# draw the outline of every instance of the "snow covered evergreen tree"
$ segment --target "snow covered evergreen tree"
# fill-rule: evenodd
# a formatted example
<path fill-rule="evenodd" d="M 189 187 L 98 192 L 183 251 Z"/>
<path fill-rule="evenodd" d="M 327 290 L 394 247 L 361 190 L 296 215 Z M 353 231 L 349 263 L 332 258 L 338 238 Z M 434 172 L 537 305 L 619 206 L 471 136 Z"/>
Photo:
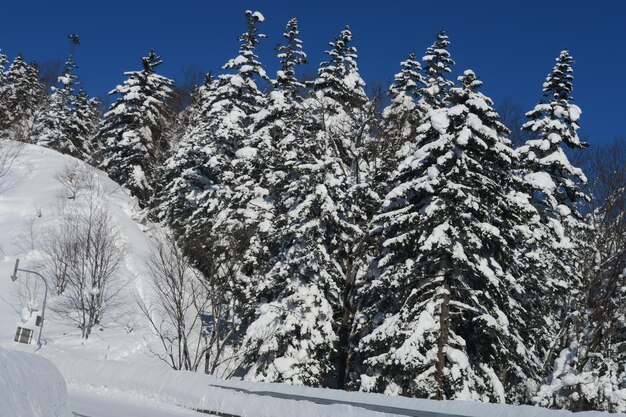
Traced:
<path fill-rule="evenodd" d="M 434 109 L 439 108 L 447 101 L 449 89 L 454 85 L 452 81 L 447 79 L 446 74 L 451 73 L 451 67 L 455 64 L 451 57 L 448 48 L 450 44 L 449 39 L 444 30 L 443 29 L 437 34 L 435 42 L 427 49 L 425 54 L 421 60 L 424 62 L 423 69 L 426 79 L 426 87 L 423 91 L 423 96 L 426 106 Z"/>
<path fill-rule="evenodd" d="M 586 217 L 592 228 L 575 233 L 576 237 L 585 242 L 585 246 L 575 251 L 583 283 L 575 316 L 574 332 L 569 331 L 566 349 L 561 350 L 547 376 L 546 383 L 541 389 L 534 400 L 540 405 L 553 408 L 565 408 L 573 411 L 596 410 L 615 412 L 626 412 L 626 298 L 624 282 L 626 273 L 626 141 L 622 139 L 590 155 L 589 172 L 593 174 L 589 188 L 595 198 Z"/>
<path fill-rule="evenodd" d="M 63 73 L 58 79 L 58 85 L 52 87 L 51 93 L 48 97 L 45 107 L 41 109 L 37 117 L 36 122 L 33 128 L 33 140 L 39 145 L 48 147 L 56 150 L 85 160 L 89 152 L 85 152 L 83 148 L 86 144 L 80 143 L 78 138 L 72 135 L 69 127 L 73 111 L 73 105 L 75 90 L 78 78 L 74 72 L 77 67 L 70 56 L 66 63 Z"/>
<path fill-rule="evenodd" d="M 349 353 L 354 315 L 353 290 L 356 281 L 364 271 L 363 255 L 360 250 L 367 218 L 367 202 L 371 195 L 367 187 L 369 168 L 365 152 L 371 123 L 372 111 L 356 63 L 356 49 L 350 45 L 353 36 L 347 27 L 330 45 L 329 61 L 322 63 L 313 86 L 313 97 L 305 101 L 304 106 L 289 123 L 292 133 L 279 142 L 279 147 L 285 147 L 283 163 L 284 179 L 279 179 L 282 191 L 278 195 L 276 229 L 280 237 L 278 254 L 268 275 L 278 291 L 274 297 L 260 307 L 258 318 L 248 330 L 249 338 L 258 342 L 259 357 L 247 377 L 267 381 L 286 381 L 294 384 L 344 386 L 349 366 Z M 300 122 L 301 114 L 308 115 L 308 120 Z"/>
<path fill-rule="evenodd" d="M 104 148 L 100 165 L 113 180 L 126 187 L 138 200 L 141 207 L 146 207 L 154 196 L 154 185 L 158 182 L 155 175 L 157 167 L 161 164 L 167 151 L 165 133 L 172 116 L 166 104 L 167 99 L 170 94 L 173 81 L 155 72 L 163 60 L 151 50 L 149 55 L 142 58 L 143 70 L 126 72 L 127 80 L 109 93 L 121 96 L 111 106 L 104 118 L 99 129 L 99 138 Z"/>
<path fill-rule="evenodd" d="M 1 49 L 0 51 L 0 87 L 4 87 L 7 83 L 6 65 L 8 62 L 8 58 L 5 54 L 1 53 Z"/>
<path fill-rule="evenodd" d="M 0 52 L 0 139 L 4 136 L 3 132 L 8 128 L 9 124 L 9 118 L 10 116 L 8 104 L 9 86 L 9 82 L 8 77 L 6 73 L 6 65 L 8 62 L 8 57 Z"/>
<path fill-rule="evenodd" d="M 571 149 L 584 149 L 587 145 L 579 140 L 577 133 L 581 109 L 572 102 L 572 56 L 566 51 L 562 51 L 554 68 L 544 83 L 544 99 L 531 111 L 527 113 L 528 120 L 523 127 L 532 136 L 528 142 L 517 150 L 523 178 L 533 196 L 532 203 L 540 217 L 541 227 L 535 230 L 535 237 L 526 255 L 534 269 L 531 273 L 534 278 L 534 295 L 528 305 L 535 313 L 533 324 L 537 334 L 532 336 L 538 355 L 543 359 L 546 370 L 559 351 L 576 338 L 568 333 L 575 331 L 573 326 L 576 319 L 577 301 L 581 296 L 581 276 L 577 259 L 579 251 L 583 249 L 575 237 L 576 233 L 585 227 L 579 204 L 589 200 L 581 188 L 587 182 L 583 171 L 571 164 L 565 152 L 564 145 Z"/>
<path fill-rule="evenodd" d="M 290 95 L 295 96 L 298 90 L 304 88 L 304 84 L 298 81 L 295 70 L 296 66 L 306 63 L 306 55 L 302 49 L 302 42 L 298 37 L 299 35 L 298 22 L 296 18 L 292 18 L 288 22 L 283 36 L 286 40 L 285 44 L 278 45 L 276 49 L 278 53 L 277 55 L 281 64 L 281 68 L 277 74 L 275 84 L 278 90 Z"/>
<path fill-rule="evenodd" d="M 259 183 L 260 177 L 252 169 L 258 149 L 251 145 L 251 126 L 254 117 L 265 105 L 265 97 L 256 84 L 257 79 L 267 77 L 255 53 L 255 47 L 264 35 L 259 34 L 257 25 L 265 20 L 260 12 L 246 11 L 247 31 L 239 37 L 241 44 L 238 57 L 228 61 L 223 68 L 230 71 L 200 88 L 198 112 L 190 117 L 192 122 L 182 138 L 178 148 L 166 163 L 166 184 L 158 216 L 169 223 L 176 232 L 187 255 L 191 256 L 195 265 L 208 276 L 214 275 L 214 271 L 228 268 L 228 272 L 221 271 L 222 279 L 226 280 L 239 321 L 250 320 L 256 307 L 251 268 L 255 261 L 249 255 L 250 240 L 257 232 L 263 219 L 261 215 L 266 212 L 265 199 L 267 192 Z"/>
<path fill-rule="evenodd" d="M 20 54 L 12 62 L 6 74 L 7 81 L 6 96 L 6 105 L 8 109 L 8 116 L 3 120 L 5 134 L 16 140 L 25 141 L 30 141 L 35 116 L 38 110 L 44 102 L 45 94 L 43 87 L 39 81 L 39 74 L 35 63 L 27 64 L 22 55 Z"/>
<path fill-rule="evenodd" d="M 379 201 L 372 179 L 373 158 L 370 152 L 373 142 L 370 132 L 376 121 L 375 107 L 364 91 L 365 84 L 358 71 L 356 48 L 352 46 L 352 33 L 347 26 L 331 45 L 332 49 L 326 52 L 330 59 L 322 63 L 317 78 L 313 83 L 313 98 L 310 102 L 310 110 L 330 150 L 330 157 L 337 161 L 335 167 L 327 170 L 334 179 L 327 178 L 328 193 L 338 207 L 337 231 L 331 232 L 334 260 L 338 266 L 338 274 L 334 278 L 341 292 L 337 300 L 331 291 L 328 297 L 334 304 L 335 318 L 338 340 L 335 347 L 336 351 L 332 358 L 336 369 L 331 385 L 343 389 L 348 382 L 352 358 L 352 348 L 355 343 L 355 318 L 358 307 L 356 288 L 361 284 L 367 272 L 368 254 L 368 229 L 371 218 Z"/>
<path fill-rule="evenodd" d="M 380 214 L 375 218 L 384 236 L 382 251 L 377 263 L 378 275 L 369 287 L 369 318 L 374 322 L 370 333 L 362 339 L 359 354 L 370 368 L 361 377 L 361 389 L 438 399 L 465 399 L 502 402 L 514 400 L 518 394 L 518 386 L 534 376 L 534 364 L 518 332 L 524 312 L 511 294 L 522 290 L 517 283 L 522 265 L 518 259 L 521 237 L 518 228 L 524 225 L 528 208 L 509 197 L 514 154 L 506 137 L 508 130 L 500 122 L 491 100 L 477 91 L 481 83 L 469 69 L 458 79 L 463 86 L 449 90 L 450 108 L 437 108 L 428 113 L 424 124 L 418 130 L 420 147 L 410 151 L 395 173 L 397 186 L 387 195 Z"/>
<path fill-rule="evenodd" d="M 309 245 L 297 246 L 316 232 L 314 226 L 303 227 L 313 214 L 308 212 L 307 195 L 314 191 L 311 182 L 323 180 L 311 175 L 320 167 L 314 162 L 324 154 L 324 147 L 314 140 L 313 121 L 307 116 L 302 98 L 298 93 L 305 86 L 296 79 L 295 67 L 305 62 L 306 56 L 302 50 L 296 19 L 290 19 L 284 34 L 286 43 L 277 47 L 281 66 L 275 82 L 276 89 L 270 93 L 267 107 L 256 114 L 253 134 L 259 150 L 257 161 L 265 166 L 265 179 L 272 205 L 270 227 L 265 236 L 265 249 L 274 256 L 267 268 L 259 270 L 257 293 L 263 302 L 258 309 L 254 322 L 248 327 L 244 343 L 252 367 L 247 376 L 250 380 L 279 381 L 320 387 L 329 371 L 328 353 L 334 339 L 332 323 L 332 310 L 324 295 L 315 284 L 317 280 L 314 264 L 316 253 L 311 253 Z M 294 213 L 300 203 L 303 207 L 304 221 Z M 301 280 L 309 274 L 313 275 L 312 279 Z M 298 271 L 298 262 L 302 262 Z"/>
<path fill-rule="evenodd" d="M 89 160 L 95 151 L 95 138 L 99 121 L 100 111 L 100 103 L 98 99 L 94 98 L 90 98 L 84 90 L 80 90 L 76 95 L 71 97 L 72 108 L 67 123 L 67 135 L 73 143 L 76 150 L 76 156 L 85 161 Z"/>
<path fill-rule="evenodd" d="M 425 115 L 424 109 L 418 102 L 426 83 L 421 73 L 421 64 L 417 61 L 414 53 L 410 53 L 406 60 L 401 63 L 402 70 L 395 76 L 393 84 L 389 88 L 388 93 L 391 103 L 382 111 L 382 124 L 381 128 L 382 136 L 380 153 L 378 157 L 380 162 L 377 167 L 379 177 L 384 177 L 391 173 L 398 162 L 395 155 L 406 142 L 415 138 L 417 129 Z M 386 182 L 381 178 L 380 182 Z"/>
<path fill-rule="evenodd" d="M 245 254 L 246 269 L 250 275 L 256 275 L 259 286 L 255 291 L 260 296 L 273 284 L 268 284 L 265 275 L 269 269 L 270 258 L 276 254 L 280 233 L 276 224 L 280 222 L 280 216 L 286 213 L 277 214 L 284 190 L 290 185 L 285 183 L 287 173 L 291 170 L 290 149 L 295 138 L 302 138 L 302 123 L 306 123 L 302 113 L 302 97 L 298 94 L 305 85 L 297 80 L 295 68 L 306 62 L 306 55 L 302 50 L 302 42 L 298 39 L 299 33 L 297 20 L 293 18 L 288 22 L 284 33 L 285 43 L 276 47 L 281 65 L 274 83 L 275 89 L 268 96 L 264 106 L 252 118 L 250 129 L 250 137 L 245 142 L 249 156 L 240 160 L 239 165 L 249 178 L 256 180 L 255 185 L 261 194 L 247 197 L 240 192 L 240 197 L 235 196 L 235 200 L 247 201 L 247 212 L 255 212 L 259 226 L 254 234 L 250 237 L 249 246 Z M 248 193 L 249 185 L 244 183 L 243 192 Z"/>

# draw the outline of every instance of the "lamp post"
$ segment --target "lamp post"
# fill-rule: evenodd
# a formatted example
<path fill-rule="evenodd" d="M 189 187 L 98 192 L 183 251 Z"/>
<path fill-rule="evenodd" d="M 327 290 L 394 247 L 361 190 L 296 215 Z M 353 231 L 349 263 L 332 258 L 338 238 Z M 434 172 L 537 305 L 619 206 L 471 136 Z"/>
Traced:
<path fill-rule="evenodd" d="M 48 286 L 47 282 L 44 277 L 40 274 L 34 271 L 27 270 L 19 268 L 19 259 L 16 259 L 14 271 L 11 278 L 14 283 L 18 278 L 17 273 L 19 271 L 33 274 L 41 278 L 45 286 L 45 290 L 42 310 L 40 328 L 37 341 L 37 344 L 40 349 L 41 345 L 41 336 L 44 322 L 46 303 L 48 291 Z"/>

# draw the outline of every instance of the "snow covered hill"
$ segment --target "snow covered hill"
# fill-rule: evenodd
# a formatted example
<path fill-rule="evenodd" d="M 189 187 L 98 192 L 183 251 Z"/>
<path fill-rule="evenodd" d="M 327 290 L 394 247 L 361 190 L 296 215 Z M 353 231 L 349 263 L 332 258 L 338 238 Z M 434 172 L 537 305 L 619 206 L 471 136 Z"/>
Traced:
<path fill-rule="evenodd" d="M 81 170 L 91 176 L 99 191 L 95 199 L 110 215 L 110 221 L 117 230 L 126 250 L 122 264 L 119 269 L 119 281 L 124 284 L 118 299 L 120 306 L 103 317 L 102 327 L 96 328 L 87 341 L 81 341 L 80 329 L 55 314 L 52 310 L 57 300 L 52 293 L 48 299 L 48 308 L 42 337 L 47 355 L 66 354 L 70 352 L 74 356 L 119 359 L 131 356 L 133 361 L 154 361 L 143 352 L 144 338 L 150 338 L 150 333 L 141 323 L 133 298 L 137 294 L 142 294 L 148 275 L 145 268 L 144 260 L 150 247 L 149 226 L 141 223 L 142 218 L 133 199 L 103 173 L 76 159 L 36 145 L 23 145 L 21 152 L 2 181 L 0 192 L 0 346 L 15 348 L 19 346 L 12 342 L 27 298 L 35 298 L 38 305 L 30 307 L 41 308 L 43 292 L 40 287 L 36 297 L 19 297 L 16 290 L 29 279 L 35 284 L 38 278 L 23 272 L 18 273 L 19 280 L 14 283 L 9 279 L 16 259 L 20 257 L 20 267 L 45 273 L 42 263 L 46 256 L 42 247 L 49 230 L 59 223 L 59 207 L 66 205 L 84 205 L 86 199 L 82 194 L 85 190 L 69 190 L 62 177 L 71 171 Z M 68 198 L 75 192 L 75 198 Z"/>

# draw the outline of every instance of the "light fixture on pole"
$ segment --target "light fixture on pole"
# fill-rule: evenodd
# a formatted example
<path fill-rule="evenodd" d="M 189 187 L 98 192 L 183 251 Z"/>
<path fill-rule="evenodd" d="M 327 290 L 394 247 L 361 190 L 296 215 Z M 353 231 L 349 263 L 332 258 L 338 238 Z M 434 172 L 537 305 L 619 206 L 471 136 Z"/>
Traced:
<path fill-rule="evenodd" d="M 39 334 L 38 335 L 37 344 L 40 349 L 41 345 L 41 338 L 44 321 L 45 312 L 48 290 L 48 284 L 44 277 L 40 274 L 34 271 L 27 270 L 19 268 L 19 259 L 16 260 L 14 271 L 11 278 L 14 283 L 18 278 L 17 273 L 19 271 L 33 274 L 41 278 L 44 283 L 45 289 L 41 318 Z"/>

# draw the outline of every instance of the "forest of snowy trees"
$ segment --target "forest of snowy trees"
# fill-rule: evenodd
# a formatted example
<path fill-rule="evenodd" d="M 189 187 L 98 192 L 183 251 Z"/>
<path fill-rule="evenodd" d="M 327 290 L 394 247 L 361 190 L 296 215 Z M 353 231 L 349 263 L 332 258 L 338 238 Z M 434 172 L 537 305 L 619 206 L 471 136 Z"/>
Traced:
<path fill-rule="evenodd" d="M 546 82 L 537 86 L 538 104 L 521 118 L 481 93 L 482 79 L 471 70 L 456 70 L 450 51 L 450 40 L 442 29 L 422 56 L 409 52 L 384 95 L 367 94 L 349 26 L 332 41 L 314 79 L 305 82 L 297 70 L 307 60 L 295 18 L 287 22 L 283 42 L 275 49 L 281 70 L 268 75 L 254 49 L 262 39 L 263 14 L 248 10 L 239 48 L 219 72 L 209 72 L 189 97 L 180 98 L 174 81 L 158 73 L 162 59 L 151 50 L 110 94 L 116 98 L 106 111 L 82 89 L 72 53 L 56 83 L 46 89 L 34 62 L 0 55 L 0 137 L 42 145 L 76 157 L 105 171 L 134 196 L 146 216 L 166 227 L 173 236 L 150 263 L 161 289 L 163 306 L 180 292 L 186 308 L 214 317 L 212 328 L 185 327 L 186 309 L 172 325 L 184 328 L 173 338 L 162 338 L 182 353 L 170 366 L 214 373 L 225 360 L 235 364 L 230 373 L 255 381 L 278 382 L 438 399 L 457 399 L 537 405 L 574 410 L 613 410 L 626 404 L 626 143 L 623 139 L 593 150 L 578 135 L 581 113 L 573 98 L 573 57 L 564 49 L 553 66 L 545 61 Z M 202 340 L 201 349 L 189 352 L 187 340 Z M 180 110 L 174 103 L 190 103 Z"/>

